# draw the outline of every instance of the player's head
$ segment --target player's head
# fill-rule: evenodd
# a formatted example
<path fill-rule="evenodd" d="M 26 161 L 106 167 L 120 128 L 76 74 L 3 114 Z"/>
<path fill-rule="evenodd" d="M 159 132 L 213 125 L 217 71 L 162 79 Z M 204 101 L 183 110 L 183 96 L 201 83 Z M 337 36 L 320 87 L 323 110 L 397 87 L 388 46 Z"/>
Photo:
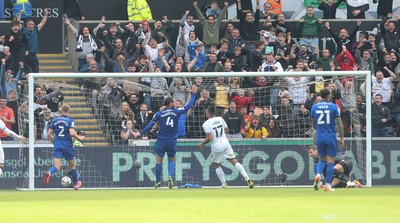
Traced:
<path fill-rule="evenodd" d="M 164 101 L 163 106 L 170 108 L 174 107 L 174 99 L 171 97 L 167 97 Z"/>
<path fill-rule="evenodd" d="M 309 155 L 313 158 L 317 158 L 318 156 L 318 152 L 316 148 L 314 147 L 316 146 L 310 146 L 307 150 Z"/>
<path fill-rule="evenodd" d="M 63 104 L 61 108 L 61 112 L 64 114 L 69 114 L 70 108 L 71 107 L 67 104 Z"/>
<path fill-rule="evenodd" d="M 207 118 L 211 118 L 215 116 L 215 114 L 216 110 L 215 105 L 212 104 L 207 107 L 206 114 Z"/>
<path fill-rule="evenodd" d="M 332 95 L 332 93 L 330 89 L 329 88 L 325 88 L 321 90 L 320 93 L 323 100 L 330 100 L 330 99 Z"/>

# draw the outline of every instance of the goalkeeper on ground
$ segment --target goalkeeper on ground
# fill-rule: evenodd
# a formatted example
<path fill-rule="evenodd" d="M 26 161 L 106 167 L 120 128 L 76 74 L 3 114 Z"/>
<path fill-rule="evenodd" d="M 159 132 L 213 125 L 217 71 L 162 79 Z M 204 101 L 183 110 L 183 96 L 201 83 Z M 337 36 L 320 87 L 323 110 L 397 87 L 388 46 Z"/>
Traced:
<path fill-rule="evenodd" d="M 361 185 L 358 180 L 354 180 L 353 182 L 349 180 L 349 176 L 351 172 L 353 167 L 353 163 L 352 159 L 348 156 L 344 154 L 338 154 L 336 157 L 334 164 L 334 173 L 331 185 L 334 188 L 351 188 L 357 186 L 362 189 L 362 185 Z M 309 155 L 313 158 L 314 164 L 314 170 L 316 170 L 316 166 L 319 160 L 318 157 L 318 153 L 317 149 L 313 146 L 312 146 L 308 148 L 308 150 Z M 325 177 L 325 172 L 326 168 L 324 168 L 323 172 Z M 318 186 L 321 188 L 322 184 Z"/>

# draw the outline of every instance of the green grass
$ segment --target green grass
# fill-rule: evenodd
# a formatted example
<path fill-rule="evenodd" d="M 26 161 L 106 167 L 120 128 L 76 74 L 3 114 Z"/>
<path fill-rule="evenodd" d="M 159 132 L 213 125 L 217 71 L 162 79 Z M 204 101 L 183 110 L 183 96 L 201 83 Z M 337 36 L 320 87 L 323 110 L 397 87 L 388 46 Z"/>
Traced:
<path fill-rule="evenodd" d="M 334 192 L 315 191 L 311 188 L 255 188 L 251 190 L 246 188 L 213 189 L 133 190 L 91 190 L 69 191 L 37 191 L 33 192 L 13 191 L 0 191 L 0 211 L 1 221 L 9 223 L 28 222 L 52 223 L 75 222 L 83 223 L 96 222 L 151 222 L 183 222 L 187 223 L 196 222 L 206 223 L 211 222 L 304 222 L 356 222 L 360 223 L 377 222 L 381 223 L 392 222 L 399 222 L 400 216 L 400 187 L 374 187 L 362 189 L 338 189 Z"/>

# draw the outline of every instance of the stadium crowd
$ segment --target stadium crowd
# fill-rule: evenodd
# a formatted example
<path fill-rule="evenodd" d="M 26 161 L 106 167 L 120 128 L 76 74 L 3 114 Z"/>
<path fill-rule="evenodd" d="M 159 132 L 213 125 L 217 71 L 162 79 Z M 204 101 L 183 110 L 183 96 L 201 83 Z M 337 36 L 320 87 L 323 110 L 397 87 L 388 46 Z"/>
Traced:
<path fill-rule="evenodd" d="M 78 31 L 72 21 L 85 19 L 77 1 L 65 0 L 65 24 L 72 32 L 77 42 L 77 49 L 69 49 L 70 53 L 76 52 L 79 64 L 79 72 L 86 73 L 113 72 L 144 73 L 142 78 L 119 79 L 110 77 L 106 79 L 90 78 L 79 80 L 82 92 L 86 94 L 95 116 L 102 121 L 101 125 L 114 143 L 126 143 L 151 120 L 153 114 L 159 110 L 165 97 L 170 96 L 175 99 L 175 105 L 178 109 L 190 100 L 190 85 L 197 85 L 199 89 L 194 107 L 180 121 L 179 138 L 203 138 L 202 123 L 206 120 L 205 109 L 213 102 L 217 108 L 217 114 L 223 117 L 228 125 L 230 138 L 253 138 L 310 137 L 311 132 L 310 113 L 311 106 L 320 100 L 319 91 L 328 85 L 334 93 L 333 102 L 340 107 L 347 136 L 364 133 L 366 116 L 365 81 L 362 77 L 308 76 L 301 77 L 279 76 L 202 78 L 197 72 L 241 72 L 346 71 L 367 70 L 373 72 L 372 85 L 373 96 L 372 115 L 373 136 L 399 136 L 400 112 L 400 85 L 397 78 L 400 73 L 400 17 L 392 14 L 392 1 L 375 1 L 378 5 L 378 16 L 382 21 L 379 26 L 371 30 L 359 30 L 369 6 L 368 1 L 320 0 L 319 8 L 323 13 L 323 18 L 316 17 L 313 7 L 307 7 L 305 15 L 298 21 L 295 28 L 300 37 L 297 42 L 292 37 L 292 27 L 287 24 L 280 0 L 268 0 L 262 5 L 256 0 L 254 10 L 252 0 L 236 0 L 238 22 L 224 19 L 229 4 L 218 5 L 214 0 L 205 10 L 194 1 L 193 7 L 183 13 L 176 42 L 171 42 L 171 34 L 174 24 L 167 16 L 151 15 L 150 7 L 134 8 L 132 1 L 128 1 L 128 12 L 133 20 L 123 25 L 119 23 L 106 25 L 106 17 L 102 17 L 97 27 L 93 29 L 83 23 Z M 37 50 L 37 32 L 45 25 L 46 15 L 37 26 L 30 20 L 25 20 L 26 28 L 18 23 L 25 11 L 20 11 L 10 25 L 10 32 L 3 37 L 1 59 L 1 96 L 7 99 L 14 114 L 27 111 L 26 103 L 18 107 L 15 103 L 22 91 L 26 74 L 39 71 L 36 54 Z M 34 95 L 37 108 L 37 138 L 44 136 L 49 120 L 57 114 L 59 105 L 63 100 L 62 89 L 45 86 L 36 86 Z M 336 9 L 342 1 L 347 5 L 348 19 L 354 20 L 354 30 L 332 30 L 329 22 L 321 19 L 335 19 Z M 334 49 L 320 48 L 319 42 L 324 28 L 336 42 Z M 145 73 L 190 72 L 186 77 L 173 78 L 153 77 Z M 19 121 L 5 114 L 2 100 L 0 111 L 0 116 L 5 123 L 10 125 Z M 203 35 L 198 37 L 198 30 L 193 23 L 195 18 L 199 19 Z M 156 125 L 147 137 L 154 138 L 158 135 Z M 18 133 L 18 124 L 12 129 Z"/>

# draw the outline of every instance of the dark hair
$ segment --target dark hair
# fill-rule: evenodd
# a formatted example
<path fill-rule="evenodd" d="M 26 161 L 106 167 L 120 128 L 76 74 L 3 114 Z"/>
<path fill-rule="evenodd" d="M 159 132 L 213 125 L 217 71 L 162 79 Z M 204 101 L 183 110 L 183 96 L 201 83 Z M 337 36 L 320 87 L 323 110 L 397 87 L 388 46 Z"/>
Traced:
<path fill-rule="evenodd" d="M 330 94 L 331 94 L 331 90 L 329 88 L 325 88 L 320 91 L 321 96 L 323 99 L 327 99 Z"/>
<path fill-rule="evenodd" d="M 163 105 L 166 106 L 170 105 L 169 104 L 174 102 L 173 98 L 171 97 L 167 97 L 164 101 Z"/>
<path fill-rule="evenodd" d="M 20 22 L 16 20 L 12 20 L 10 23 L 10 27 L 12 27 L 16 25 L 18 25 L 19 27 L 20 23 Z"/>
<path fill-rule="evenodd" d="M 215 105 L 212 104 L 207 107 L 207 112 L 212 115 L 214 115 L 216 111 Z"/>
<path fill-rule="evenodd" d="M 383 96 L 382 95 L 378 93 L 379 94 L 376 94 L 374 98 L 378 97 L 377 96 L 381 97 L 382 100 L 383 98 Z"/>

